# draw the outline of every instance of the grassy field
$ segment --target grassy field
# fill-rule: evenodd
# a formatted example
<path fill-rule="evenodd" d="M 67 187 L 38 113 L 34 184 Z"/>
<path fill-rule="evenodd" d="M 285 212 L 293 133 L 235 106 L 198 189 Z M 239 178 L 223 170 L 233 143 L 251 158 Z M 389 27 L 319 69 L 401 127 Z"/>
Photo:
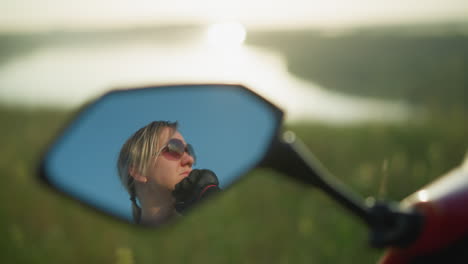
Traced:
<path fill-rule="evenodd" d="M 37 165 L 46 146 L 71 114 L 52 109 L 22 109 L 0 106 L 0 173 L 2 177 L 0 211 L 0 246 L 2 263 L 280 263 L 375 263 L 383 251 L 371 249 L 367 246 L 367 231 L 360 222 L 319 192 L 307 186 L 300 185 L 272 171 L 258 170 L 251 173 L 217 199 L 178 223 L 160 231 L 133 227 L 95 212 L 69 199 L 52 192 L 37 180 Z M 466 104 L 466 60 L 463 45 L 465 37 L 439 41 L 448 49 L 438 49 L 432 44 L 425 48 L 440 57 L 439 61 L 453 61 L 452 68 L 443 67 L 437 76 L 428 75 L 431 71 L 419 70 L 411 74 L 410 61 L 422 69 L 426 59 L 414 60 L 407 41 L 387 36 L 379 36 L 381 43 L 367 38 L 347 36 L 349 42 L 340 42 L 338 37 L 330 40 L 302 35 L 304 42 L 299 54 L 313 54 L 320 57 L 321 65 L 306 55 L 299 63 L 300 57 L 291 53 L 288 43 L 302 43 L 294 40 L 296 35 L 282 34 L 271 45 L 283 52 L 289 60 L 291 71 L 306 79 L 312 79 L 331 89 L 344 90 L 347 84 L 354 88 L 346 92 L 399 99 L 422 93 L 418 96 L 408 97 L 410 102 L 427 106 L 430 114 L 424 119 L 396 124 L 361 124 L 349 126 L 328 126 L 318 123 L 289 124 L 289 128 L 296 132 L 323 164 L 342 181 L 364 197 L 374 196 L 398 201 L 460 163 L 468 148 L 468 132 Z M 374 67 L 378 61 L 372 59 L 374 50 L 365 48 L 391 44 L 391 38 L 402 55 L 387 54 L 385 58 L 393 58 L 387 67 Z M 359 91 L 359 76 L 347 71 L 354 63 L 361 65 L 352 69 L 361 69 L 368 78 Z M 448 94 L 441 91 L 440 83 L 449 83 Z M 459 48 L 456 54 L 451 50 L 455 45 Z M 306 45 L 311 41 L 315 50 Z M 447 50 L 445 58 L 440 50 Z M 359 42 L 353 46 L 351 40 Z M 412 50 L 419 50 L 416 44 Z"/>
<path fill-rule="evenodd" d="M 0 175 L 4 176 L 1 192 L 1 246 L 3 263 L 161 263 L 374 263 L 382 251 L 367 248 L 366 230 L 359 222 L 320 193 L 306 186 L 299 185 L 285 177 L 270 171 L 254 171 L 219 198 L 177 224 L 162 230 L 150 230 L 131 227 L 94 212 L 70 200 L 55 194 L 39 183 L 36 178 L 37 163 L 44 148 L 69 115 L 51 110 L 25 110 L 1 108 L 0 119 L 4 125 L 0 133 L 1 146 Z M 298 124 L 291 126 L 327 167 L 343 181 L 364 196 L 377 196 L 392 199 L 400 199 L 460 163 L 468 144 L 468 129 L 463 115 L 454 115 L 437 117 L 422 123 L 411 123 L 399 125 L 380 125 L 372 124 L 349 127 L 329 127 L 318 124 Z M 388 178 L 383 190 L 381 185 L 384 176 Z"/>

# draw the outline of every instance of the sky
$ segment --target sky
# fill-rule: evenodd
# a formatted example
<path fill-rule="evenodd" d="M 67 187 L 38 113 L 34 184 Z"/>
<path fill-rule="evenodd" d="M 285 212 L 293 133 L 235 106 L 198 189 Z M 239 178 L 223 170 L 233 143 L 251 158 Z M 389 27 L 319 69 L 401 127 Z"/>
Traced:
<path fill-rule="evenodd" d="M 364 24 L 412 22 L 435 22 L 455 20 L 467 20 L 468 14 L 468 1 L 464 0 L 352 0 L 240 0 L 233 1 L 211 0 L 201 0 L 193 1 L 171 0 L 166 1 L 156 0 L 83 0 L 79 1 L 61 0 L 2 0 L 0 4 L 0 30 L 6 31 L 27 30 L 42 30 L 81 27 L 135 25 L 153 23 L 187 23 L 200 22 L 205 23 L 229 21 L 236 21 L 242 23 L 248 27 L 278 27 L 341 26 L 360 24 Z"/>
<path fill-rule="evenodd" d="M 123 143 L 138 129 L 156 120 L 178 121 L 178 129 L 188 143 L 193 144 L 197 157 L 197 161 L 193 168 L 202 169 L 209 169 L 215 172 L 220 182 L 220 188 L 225 189 L 236 181 L 262 158 L 279 125 L 280 117 L 276 111 L 244 89 L 237 86 L 216 85 L 212 86 L 199 85 L 195 87 L 174 87 L 115 92 L 101 99 L 82 112 L 55 142 L 45 159 L 44 168 L 49 179 L 54 185 L 80 199 L 116 215 L 131 219 L 131 208 L 127 193 L 118 179 L 116 167 L 118 154 Z M 234 134 L 237 140 L 230 140 Z M 173 106 L 177 101 L 177 107 Z"/>

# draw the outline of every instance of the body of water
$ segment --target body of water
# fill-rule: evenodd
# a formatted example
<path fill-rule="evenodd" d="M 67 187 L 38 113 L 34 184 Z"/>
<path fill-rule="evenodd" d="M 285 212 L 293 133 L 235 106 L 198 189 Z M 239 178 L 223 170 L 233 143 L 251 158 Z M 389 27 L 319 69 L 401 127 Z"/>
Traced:
<path fill-rule="evenodd" d="M 239 83 L 247 86 L 271 101 L 285 111 L 287 120 L 319 120 L 327 122 L 394 121 L 406 120 L 411 113 L 410 107 L 400 102 L 395 102 L 343 95 L 328 90 L 315 84 L 298 78 L 288 72 L 285 58 L 275 51 L 242 45 L 232 46 L 214 46 L 202 41 L 183 41 L 174 43 L 139 40 L 132 41 L 86 45 L 69 43 L 57 45 L 51 44 L 19 56 L 0 66 L 0 102 L 11 105 L 76 107 L 116 87 L 129 87 L 146 85 L 176 83 Z"/>

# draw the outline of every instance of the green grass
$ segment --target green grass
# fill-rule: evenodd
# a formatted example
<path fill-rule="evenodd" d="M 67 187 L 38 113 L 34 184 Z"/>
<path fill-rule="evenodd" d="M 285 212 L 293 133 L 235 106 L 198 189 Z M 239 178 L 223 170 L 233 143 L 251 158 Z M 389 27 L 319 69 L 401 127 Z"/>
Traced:
<path fill-rule="evenodd" d="M 0 120 L 4 125 L 0 133 L 0 174 L 3 178 L 1 193 L 0 241 L 2 263 L 236 263 L 374 263 L 382 252 L 367 247 L 367 231 L 360 222 L 319 192 L 307 186 L 300 185 L 272 171 L 264 170 L 251 173 L 220 197 L 178 223 L 161 230 L 152 230 L 133 227 L 95 212 L 69 199 L 52 192 L 37 181 L 37 166 L 43 150 L 71 114 L 48 110 L 26 110 L 2 108 L 0 112 Z M 384 173 L 388 178 L 384 197 L 392 199 L 401 199 L 446 171 L 459 164 L 468 146 L 468 129 L 464 122 L 464 114 L 454 114 L 435 117 L 424 122 L 397 125 L 373 124 L 344 127 L 315 124 L 297 124 L 290 127 L 298 134 L 324 164 L 341 180 L 364 196 L 379 195 L 380 185 Z M 383 169 L 384 160 L 388 166 Z"/>

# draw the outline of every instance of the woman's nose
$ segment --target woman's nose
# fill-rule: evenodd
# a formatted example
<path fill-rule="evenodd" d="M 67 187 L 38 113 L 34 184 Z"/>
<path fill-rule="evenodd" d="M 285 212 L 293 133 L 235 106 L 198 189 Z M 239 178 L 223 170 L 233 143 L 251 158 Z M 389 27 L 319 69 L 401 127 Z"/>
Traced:
<path fill-rule="evenodd" d="M 194 158 L 186 152 L 184 152 L 183 157 L 182 155 L 181 162 L 182 166 L 188 166 L 192 167 L 195 162 Z"/>

